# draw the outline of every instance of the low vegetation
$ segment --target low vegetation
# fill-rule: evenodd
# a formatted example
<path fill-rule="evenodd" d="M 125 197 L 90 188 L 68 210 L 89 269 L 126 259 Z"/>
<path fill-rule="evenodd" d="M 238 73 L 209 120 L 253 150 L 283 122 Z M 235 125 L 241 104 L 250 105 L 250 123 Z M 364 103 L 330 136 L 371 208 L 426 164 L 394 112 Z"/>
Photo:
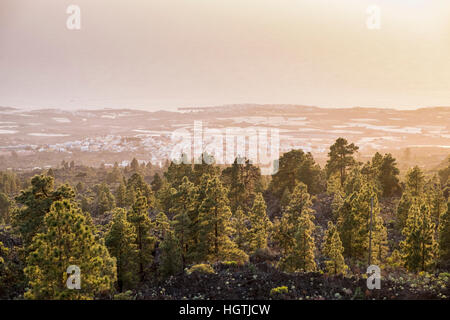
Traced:
<path fill-rule="evenodd" d="M 61 166 L 32 176 L 28 173 L 1 172 L 0 178 L 0 298 L 5 299 L 387 299 L 449 299 L 450 243 L 449 161 L 433 174 L 426 173 L 417 166 L 409 169 L 402 180 L 395 159 L 389 154 L 376 154 L 365 164 L 354 159 L 359 147 L 340 138 L 330 148 L 328 163 L 322 169 L 310 154 L 297 149 L 283 154 L 279 160 L 279 171 L 270 177 L 261 175 L 260 169 L 244 159 L 236 159 L 232 166 L 224 167 L 203 162 L 199 164 L 167 163 L 161 168 L 140 164 L 134 159 L 127 168 L 89 168 L 65 162 Z M 376 264 L 382 271 L 382 290 L 367 290 L 366 270 L 369 264 Z M 77 266 L 81 271 L 81 290 L 72 290 L 66 286 L 68 266 Z"/>

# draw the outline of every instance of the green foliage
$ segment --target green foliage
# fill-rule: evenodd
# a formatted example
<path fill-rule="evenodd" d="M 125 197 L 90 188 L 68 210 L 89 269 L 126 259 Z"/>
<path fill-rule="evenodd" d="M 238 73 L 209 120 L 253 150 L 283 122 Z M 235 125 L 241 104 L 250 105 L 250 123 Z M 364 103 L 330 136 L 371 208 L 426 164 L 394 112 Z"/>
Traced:
<path fill-rule="evenodd" d="M 156 172 L 151 183 L 151 187 L 152 191 L 156 193 L 157 192 L 159 191 L 163 184 L 163 182 L 159 174 L 157 173 Z"/>
<path fill-rule="evenodd" d="M 343 185 L 343 189 L 346 196 L 350 195 L 355 192 L 357 192 L 362 189 L 365 184 L 370 183 L 373 188 L 378 192 L 378 188 L 376 184 L 373 179 L 367 178 L 367 176 L 362 174 L 362 172 L 358 166 L 354 166 L 350 168 L 345 181 Z"/>
<path fill-rule="evenodd" d="M 216 175 L 207 179 L 204 199 L 199 208 L 198 224 L 199 226 L 199 241 L 196 255 L 197 261 L 206 261 L 235 260 L 237 261 L 248 260 L 248 256 L 237 247 L 237 246 L 230 238 L 233 233 L 231 225 L 231 218 L 232 214 L 228 204 L 227 193 L 220 180 Z"/>
<path fill-rule="evenodd" d="M 133 173 L 133 175 L 128 179 L 126 187 L 126 195 L 127 203 L 130 207 L 135 203 L 137 198 L 139 194 L 145 197 L 147 204 L 150 208 L 154 208 L 156 204 L 155 197 L 151 188 L 144 180 L 142 176 L 138 173 Z"/>
<path fill-rule="evenodd" d="M 275 221 L 273 236 L 274 241 L 277 243 L 281 250 L 283 255 L 291 253 L 296 244 L 295 236 L 298 229 L 299 222 L 302 215 L 308 215 L 312 213 L 312 203 L 309 195 L 307 191 L 307 186 L 303 183 L 299 182 L 294 189 L 290 198 L 288 205 L 282 214 L 281 219 Z"/>
<path fill-rule="evenodd" d="M 184 269 L 182 252 L 180 244 L 174 232 L 169 230 L 166 235 L 160 246 L 162 251 L 161 253 L 159 269 L 158 268 L 159 273 L 163 278 L 180 273 Z"/>
<path fill-rule="evenodd" d="M 231 166 L 223 170 L 221 178 L 224 184 L 228 189 L 228 198 L 230 202 L 230 208 L 234 214 L 238 207 L 241 207 L 246 213 L 250 208 L 256 193 L 262 191 L 262 179 L 260 169 L 249 162 L 251 161 L 241 158 L 236 158 Z"/>
<path fill-rule="evenodd" d="M 106 184 L 102 184 L 100 185 L 95 185 L 93 189 L 95 194 L 92 211 L 91 209 L 90 212 L 97 216 L 102 215 L 107 212 L 115 208 L 115 199 L 111 192 Z"/>
<path fill-rule="evenodd" d="M 401 191 L 401 189 L 398 176 L 400 172 L 397 166 L 396 159 L 390 154 L 385 154 L 377 168 L 377 173 L 378 173 L 377 177 L 380 183 L 383 193 L 381 194 L 385 197 L 388 197 L 398 195 Z"/>
<path fill-rule="evenodd" d="M 161 241 L 166 237 L 166 234 L 172 230 L 171 222 L 168 218 L 166 214 L 162 212 L 159 212 L 156 216 L 154 221 L 154 225 L 155 235 L 158 240 Z"/>
<path fill-rule="evenodd" d="M 265 201 L 261 193 L 258 193 L 256 197 L 252 208 L 249 215 L 250 226 L 249 233 L 249 246 L 250 252 L 254 252 L 259 249 L 263 249 L 267 247 L 267 245 L 270 229 L 272 228 L 272 224 L 267 215 Z"/>
<path fill-rule="evenodd" d="M 435 224 L 432 222 L 430 209 L 423 198 L 414 197 L 413 201 L 408 213 L 407 221 L 402 233 L 405 238 L 400 244 L 402 252 L 403 261 L 406 268 L 411 271 L 427 271 L 435 262 L 438 247 L 434 237 Z"/>
<path fill-rule="evenodd" d="M 397 212 L 397 227 L 401 230 L 406 226 L 406 222 L 414 197 L 420 197 L 423 195 L 425 183 L 425 178 L 423 173 L 419 167 L 416 166 L 409 170 L 406 176 L 405 189 L 398 205 Z"/>
<path fill-rule="evenodd" d="M 446 212 L 441 215 L 439 229 L 439 262 L 440 266 L 445 268 L 450 269 L 450 200 L 447 203 L 447 208 Z"/>
<path fill-rule="evenodd" d="M 430 208 L 433 221 L 439 226 L 439 220 L 441 216 L 447 209 L 447 201 L 444 195 L 441 184 L 439 179 L 436 175 L 424 186 L 426 200 Z"/>
<path fill-rule="evenodd" d="M 343 256 L 344 249 L 336 226 L 332 222 L 328 222 L 328 228 L 325 233 L 322 248 L 322 252 L 326 259 L 325 263 L 326 267 L 328 273 L 337 274 L 345 274 L 348 269 Z"/>
<path fill-rule="evenodd" d="M 0 240 L 0 283 L 6 283 L 7 277 L 8 272 L 9 274 L 9 270 L 6 261 L 9 252 L 8 248 L 4 247 L 3 243 Z M 2 291 L 5 289 L 0 288 L 0 298 L 4 296 L 4 292 Z"/>
<path fill-rule="evenodd" d="M 375 264 L 381 264 L 386 257 L 387 251 L 387 236 L 385 227 L 382 219 L 379 215 L 380 210 L 378 202 L 378 198 L 374 187 L 369 184 L 364 184 L 360 190 L 354 192 L 349 196 L 345 200 L 339 211 L 338 228 L 344 249 L 344 256 L 350 259 L 355 263 L 367 263 L 368 259 L 369 251 L 371 199 L 373 198 L 372 229 L 372 242 L 371 261 Z"/>
<path fill-rule="evenodd" d="M 20 195 L 16 197 L 16 202 L 24 207 L 16 210 L 13 216 L 13 224 L 18 231 L 22 238 L 26 247 L 30 244 L 34 235 L 39 232 L 43 232 L 43 222 L 44 216 L 48 213 L 53 202 L 68 199 L 73 199 L 75 195 L 73 190 L 68 185 L 64 185 L 55 190 L 53 189 L 54 181 L 53 177 L 41 175 L 35 176 L 31 179 L 31 186 L 25 190 L 21 191 Z"/>
<path fill-rule="evenodd" d="M 24 265 L 23 264 L 23 251 L 21 247 L 14 245 L 7 247 L 0 241 L 0 300 L 16 298 L 18 293 L 22 293 L 27 285 L 23 272 Z M 0 236 L 7 238 L 11 236 L 9 230 L 0 230 Z"/>
<path fill-rule="evenodd" d="M 223 260 L 222 265 L 229 267 L 237 267 L 239 265 L 238 262 L 234 261 L 224 261 Z"/>
<path fill-rule="evenodd" d="M 346 139 L 342 138 L 338 138 L 334 144 L 330 148 L 330 152 L 328 153 L 329 159 L 326 166 L 327 177 L 330 177 L 333 173 L 337 172 L 340 178 L 341 186 L 343 185 L 346 178 L 346 172 L 347 168 L 353 166 L 356 162 L 353 156 L 354 153 L 358 151 L 359 147 L 355 146 L 353 143 L 349 144 Z"/>
<path fill-rule="evenodd" d="M 392 268 L 396 269 L 401 267 L 404 265 L 402 256 L 399 250 L 395 249 L 392 253 L 387 259 L 387 265 Z"/>
<path fill-rule="evenodd" d="M 152 254 L 156 240 L 154 236 L 152 235 L 154 226 L 148 215 L 148 211 L 147 198 L 138 192 L 136 201 L 133 205 L 132 208 L 127 217 L 129 222 L 134 226 L 136 234 L 136 243 L 138 254 L 137 262 L 140 281 L 144 281 L 149 272 L 150 267 L 153 260 L 153 256 Z"/>
<path fill-rule="evenodd" d="M 129 291 L 122 292 L 114 295 L 113 299 L 116 300 L 135 300 L 136 298 L 131 290 L 127 290 Z"/>
<path fill-rule="evenodd" d="M 192 165 L 187 163 L 186 155 L 182 155 L 182 156 L 178 164 L 172 161 L 169 166 L 167 170 L 164 174 L 164 176 L 170 184 L 172 187 L 177 188 L 182 182 L 183 177 L 187 176 L 189 180 L 192 180 L 193 176 L 193 174 Z"/>
<path fill-rule="evenodd" d="M 137 284 L 138 266 L 136 262 L 138 255 L 136 240 L 136 233 L 135 229 L 131 223 L 127 221 L 127 213 L 123 208 L 118 208 L 113 211 L 113 219 L 110 225 L 108 233 L 106 234 L 105 241 L 107 247 L 111 255 L 116 258 L 118 292 L 123 292 L 121 291 L 131 289 Z"/>
<path fill-rule="evenodd" d="M 274 239 L 278 244 L 282 250 L 283 256 L 279 264 L 280 268 L 287 272 L 298 271 L 302 271 L 307 272 L 316 270 L 315 256 L 314 252 L 315 248 L 313 233 L 315 227 L 312 221 L 314 218 L 312 214 L 311 203 L 310 197 L 307 191 L 306 185 L 300 182 L 296 186 L 291 196 L 290 202 L 280 220 L 276 222 L 275 226 Z"/>
<path fill-rule="evenodd" d="M 316 249 L 313 234 L 315 227 L 313 221 L 312 223 L 313 216 L 309 214 L 303 214 L 299 219 L 298 226 L 298 230 L 295 235 L 295 245 L 294 250 L 280 261 L 280 268 L 289 272 L 299 271 L 304 272 L 316 271 L 315 254 Z"/>
<path fill-rule="evenodd" d="M 287 188 L 291 193 L 299 181 L 303 183 L 307 186 L 309 193 L 316 194 L 320 192 L 324 189 L 324 181 L 320 167 L 315 161 L 311 153 L 305 153 L 301 150 L 292 150 L 280 156 L 279 163 L 279 168 L 276 174 L 273 175 L 269 188 L 276 197 L 281 198 Z"/>
<path fill-rule="evenodd" d="M 203 175 L 207 175 L 214 176 L 220 175 L 220 169 L 218 166 L 214 165 L 215 161 L 214 156 L 205 152 L 201 154 L 201 155 L 194 164 L 194 168 L 192 174 L 192 181 L 196 184 L 200 183 L 201 178 Z"/>
<path fill-rule="evenodd" d="M 249 224 L 247 217 L 241 207 L 238 207 L 236 211 L 232 217 L 232 224 L 233 232 L 232 237 L 238 248 L 248 253 L 249 244 L 250 240 L 249 239 L 250 235 L 249 234 L 248 224 Z"/>
<path fill-rule="evenodd" d="M 195 272 L 206 274 L 214 274 L 215 272 L 211 265 L 209 264 L 198 264 L 194 265 L 190 268 L 187 270 L 187 274 L 189 275 Z"/>
<path fill-rule="evenodd" d="M 112 171 L 107 174 L 106 181 L 109 184 L 111 184 L 123 181 L 123 177 L 122 173 L 119 168 L 117 162 L 115 162 Z"/>
<path fill-rule="evenodd" d="M 121 208 L 125 208 L 127 205 L 127 193 L 125 184 L 122 181 L 116 190 L 115 194 L 116 206 Z"/>
<path fill-rule="evenodd" d="M 170 212 L 173 216 L 173 224 L 176 236 L 180 243 L 182 253 L 183 269 L 185 265 L 187 257 L 189 253 L 189 248 L 195 243 L 196 233 L 195 226 L 192 221 L 195 221 L 198 207 L 196 189 L 193 184 L 189 181 L 188 177 L 183 177 L 182 181 L 177 190 L 173 189 L 172 194 Z"/>
<path fill-rule="evenodd" d="M 49 212 L 45 215 L 43 232 L 36 234 L 30 247 L 30 252 L 27 257 L 27 266 L 24 271 L 30 282 L 30 290 L 25 293 L 25 297 L 29 299 L 91 299 L 100 294 L 108 294 L 112 292 L 114 283 L 116 279 L 115 262 L 110 256 L 107 249 L 102 240 L 96 239 L 94 228 L 89 218 L 85 215 L 72 203 L 68 200 L 54 201 Z M 66 269 L 73 264 L 81 268 L 81 290 L 71 290 L 66 287 L 67 276 Z"/>
<path fill-rule="evenodd" d="M 425 184 L 425 177 L 422 171 L 418 166 L 414 166 L 413 168 L 408 171 L 406 179 L 406 189 L 405 191 L 410 193 L 411 196 L 415 197 L 419 196 L 423 193 Z"/>
<path fill-rule="evenodd" d="M 10 220 L 12 208 L 13 203 L 5 193 L 0 193 L 0 224 L 2 223 L 9 224 L 11 219 Z"/>
<path fill-rule="evenodd" d="M 19 179 L 16 174 L 15 174 L 11 172 L 0 172 L 0 193 L 3 193 L 11 196 L 15 194 L 20 190 L 21 184 Z"/>
<path fill-rule="evenodd" d="M 276 296 L 284 294 L 287 294 L 289 291 L 287 286 L 279 286 L 281 287 L 272 288 L 270 292 L 271 297 L 272 296 Z"/>

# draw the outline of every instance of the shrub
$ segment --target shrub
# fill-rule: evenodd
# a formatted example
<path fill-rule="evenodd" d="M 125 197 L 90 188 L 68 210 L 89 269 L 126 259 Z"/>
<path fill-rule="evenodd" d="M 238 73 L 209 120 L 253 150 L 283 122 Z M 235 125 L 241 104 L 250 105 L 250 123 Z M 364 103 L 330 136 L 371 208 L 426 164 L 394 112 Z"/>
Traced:
<path fill-rule="evenodd" d="M 191 274 L 195 272 L 206 274 L 214 274 L 215 272 L 211 265 L 207 264 L 195 264 L 197 265 L 193 265 L 190 269 L 187 270 L 187 274 Z"/>
<path fill-rule="evenodd" d="M 289 293 L 288 292 L 288 287 L 286 286 L 279 286 L 281 287 L 272 288 L 270 292 L 271 297 L 272 296 L 275 296 L 285 294 Z"/>
<path fill-rule="evenodd" d="M 234 261 L 224 261 L 220 263 L 223 265 L 229 267 L 237 267 L 239 265 L 238 262 Z"/>
<path fill-rule="evenodd" d="M 250 257 L 250 261 L 253 263 L 261 263 L 269 261 L 273 261 L 276 260 L 276 255 L 268 248 L 264 248 L 262 249 L 257 249 Z"/>
<path fill-rule="evenodd" d="M 133 292 L 130 290 L 120 293 L 114 295 L 114 300 L 135 300 L 135 296 L 133 296 Z"/>

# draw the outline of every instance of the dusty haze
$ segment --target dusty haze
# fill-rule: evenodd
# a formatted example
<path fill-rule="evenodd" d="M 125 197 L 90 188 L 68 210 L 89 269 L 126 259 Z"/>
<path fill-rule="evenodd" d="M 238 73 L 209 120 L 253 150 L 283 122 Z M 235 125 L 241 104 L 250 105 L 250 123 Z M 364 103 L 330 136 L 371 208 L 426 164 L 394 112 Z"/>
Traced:
<path fill-rule="evenodd" d="M 298 103 L 325 107 L 368 106 L 404 108 L 450 105 L 450 28 L 448 20 L 450 5 L 448 0 L 354 0 L 329 1 L 319 0 L 229 0 L 201 1 L 153 0 L 149 1 L 81 0 L 1 0 L 0 5 L 0 105 L 27 108 L 53 107 L 67 109 L 94 107 L 119 107 L 142 108 L 150 111 L 186 106 L 203 106 L 239 103 Z M 66 27 L 66 8 L 70 3 L 81 6 L 81 31 L 69 31 Z M 373 3 L 381 7 L 381 30 L 369 30 L 366 26 L 366 8 Z"/>

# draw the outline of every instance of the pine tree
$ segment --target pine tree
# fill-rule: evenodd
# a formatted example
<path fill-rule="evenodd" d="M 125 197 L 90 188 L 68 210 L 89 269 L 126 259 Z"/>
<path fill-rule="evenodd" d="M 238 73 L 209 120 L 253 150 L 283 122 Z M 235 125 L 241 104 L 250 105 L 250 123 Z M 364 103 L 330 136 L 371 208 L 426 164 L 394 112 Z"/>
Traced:
<path fill-rule="evenodd" d="M 324 186 L 324 178 L 319 165 L 315 161 L 311 153 L 306 153 L 301 150 L 292 150 L 285 153 L 279 158 L 279 168 L 276 174 L 273 175 L 268 189 L 279 199 L 280 199 L 287 188 L 291 193 L 298 182 L 301 182 L 308 186 L 308 191 L 312 194 L 316 194 L 322 191 Z"/>
<path fill-rule="evenodd" d="M 65 199 L 73 199 L 75 195 L 74 191 L 67 185 L 60 186 L 57 190 L 54 190 L 54 178 L 49 176 L 39 175 L 32 178 L 30 187 L 20 193 L 16 200 L 17 203 L 23 206 L 13 214 L 13 224 L 23 239 L 26 248 L 31 242 L 34 235 L 39 232 L 43 232 L 43 220 L 46 213 L 48 213 L 53 202 Z"/>
<path fill-rule="evenodd" d="M 238 207 L 232 218 L 232 223 L 233 233 L 232 237 L 238 248 L 244 251 L 244 252 L 248 252 L 249 244 L 249 231 L 247 226 L 249 222 L 248 221 L 247 217 L 241 207 Z"/>
<path fill-rule="evenodd" d="M 95 194 L 93 210 L 91 211 L 93 215 L 98 216 L 98 215 L 102 215 L 106 212 L 110 211 L 115 208 L 115 199 L 113 195 L 111 193 L 107 185 L 105 184 L 100 184 L 102 185 L 98 185 L 94 186 L 94 190 Z"/>
<path fill-rule="evenodd" d="M 371 199 L 373 199 L 372 226 L 372 233 L 371 262 L 375 264 L 381 264 L 380 260 L 385 258 L 387 249 L 386 245 L 387 237 L 383 221 L 379 214 L 380 212 L 377 195 L 375 189 L 372 185 L 365 183 L 359 191 L 355 191 L 348 197 L 345 200 L 339 211 L 338 228 L 344 249 L 344 256 L 352 260 L 353 263 L 361 263 L 365 265 L 368 261 L 370 236 L 370 223 Z"/>
<path fill-rule="evenodd" d="M 396 222 L 396 226 L 398 230 L 402 230 L 405 227 L 407 218 L 408 217 L 408 213 L 412 204 L 413 196 L 406 191 L 404 191 L 397 206 Z"/>
<path fill-rule="evenodd" d="M 434 235 L 435 224 L 431 220 L 430 208 L 425 202 L 423 198 L 415 197 L 409 211 L 407 221 L 402 233 L 405 238 L 400 244 L 404 264 L 407 269 L 411 271 L 426 271 L 430 266 L 434 264 L 437 252 L 437 243 L 435 242 Z"/>
<path fill-rule="evenodd" d="M 333 216 L 334 221 L 337 221 L 338 217 L 339 219 L 339 214 L 340 210 L 344 203 L 345 199 L 345 193 L 339 189 L 334 193 L 333 198 L 331 205 L 332 216 Z"/>
<path fill-rule="evenodd" d="M 9 224 L 10 222 L 11 208 L 13 203 L 5 193 L 0 192 L 0 224 L 2 223 Z"/>
<path fill-rule="evenodd" d="M 194 232 L 192 225 L 191 217 L 196 213 L 193 212 L 197 209 L 196 200 L 196 189 L 193 184 L 189 181 L 188 177 L 183 177 L 182 182 L 172 196 L 172 205 L 169 211 L 173 216 L 173 221 L 175 233 L 181 246 L 183 267 L 184 268 L 186 264 L 186 260 L 190 249 L 194 244 Z"/>
<path fill-rule="evenodd" d="M 418 166 L 414 166 L 413 168 L 408 171 L 406 179 L 406 191 L 407 191 L 412 195 L 410 196 L 416 197 L 420 196 L 423 192 L 425 184 L 425 177 L 422 171 Z"/>
<path fill-rule="evenodd" d="M 138 253 L 138 260 L 137 258 L 140 282 L 144 281 L 153 260 L 153 256 L 152 254 L 155 243 L 155 239 L 152 235 L 154 225 L 150 219 L 148 213 L 148 207 L 146 197 L 138 192 L 136 201 L 132 207 L 132 210 L 128 214 L 128 219 L 134 226 L 136 233 L 136 242 Z"/>
<path fill-rule="evenodd" d="M 158 173 L 155 173 L 153 177 L 153 179 L 151 183 L 151 187 L 153 192 L 158 192 L 162 186 L 163 182 L 161 178 Z"/>
<path fill-rule="evenodd" d="M 124 208 L 127 206 L 127 198 L 126 187 L 124 183 L 122 181 L 119 186 L 116 190 L 115 194 L 115 198 L 117 207 Z M 134 196 L 133 196 L 130 198 L 134 198 Z"/>
<path fill-rule="evenodd" d="M 167 181 L 172 187 L 177 188 L 182 181 L 183 177 L 188 177 L 191 181 L 193 177 L 193 172 L 191 163 L 191 159 L 187 160 L 185 155 L 182 155 L 182 159 L 179 164 L 174 163 L 176 162 L 171 162 L 165 173 L 164 171 L 164 176 L 167 180 Z"/>
<path fill-rule="evenodd" d="M 163 180 L 163 183 L 161 187 L 156 194 L 156 202 L 157 208 L 161 211 L 166 212 L 170 214 L 170 209 L 172 206 L 172 198 L 175 193 L 176 193 L 176 189 L 169 183 L 165 180 Z"/>
<path fill-rule="evenodd" d="M 127 214 L 125 210 L 121 208 L 118 208 L 113 211 L 113 219 L 109 228 L 109 232 L 106 234 L 105 241 L 107 247 L 111 255 L 116 258 L 117 274 L 117 283 L 119 292 L 126 290 L 133 289 L 137 282 L 138 268 L 136 263 L 137 257 L 136 233 L 134 227 L 127 219 Z"/>
<path fill-rule="evenodd" d="M 344 250 L 337 228 L 330 220 L 328 223 L 328 228 L 325 234 L 322 247 L 322 253 L 326 258 L 325 264 L 328 273 L 337 274 L 344 274 L 348 271 L 348 267 L 345 263 L 343 254 Z"/>
<path fill-rule="evenodd" d="M 316 249 L 313 234 L 315 227 L 313 221 L 312 221 L 314 217 L 309 213 L 302 213 L 298 219 L 297 228 L 294 239 L 296 240 L 292 252 L 282 258 L 280 262 L 280 268 L 288 272 L 311 272 L 316 270 L 315 255 L 315 251 Z"/>
<path fill-rule="evenodd" d="M 378 167 L 378 179 L 381 185 L 383 197 L 388 197 L 392 196 L 397 195 L 401 192 L 401 189 L 399 181 L 398 176 L 400 172 L 397 166 L 396 159 L 392 157 L 390 153 L 384 155 Z"/>
<path fill-rule="evenodd" d="M 258 192 L 262 190 L 262 180 L 260 168 L 251 164 L 248 159 L 240 158 L 236 158 L 231 166 L 223 170 L 221 177 L 224 185 L 229 189 L 228 193 L 228 197 L 230 201 L 230 207 L 233 214 L 239 206 L 246 212 L 250 209 L 255 195 Z"/>
<path fill-rule="evenodd" d="M 0 242 L 0 283 L 5 284 L 6 284 L 7 277 L 7 273 L 9 273 L 9 272 L 6 261 L 7 257 L 9 253 L 9 249 L 5 247 L 1 241 Z M 5 289 L 0 288 L 0 297 L 3 297 L 3 290 Z"/>
<path fill-rule="evenodd" d="M 163 278 L 180 273 L 183 269 L 183 258 L 180 244 L 174 232 L 171 230 L 165 234 L 167 235 L 161 244 L 161 253 L 159 269 L 158 268 L 159 273 Z"/>
<path fill-rule="evenodd" d="M 112 184 L 117 182 L 121 182 L 123 178 L 122 174 L 118 166 L 118 164 L 116 161 L 114 164 L 113 170 L 107 174 L 106 181 L 108 184 Z"/>
<path fill-rule="evenodd" d="M 248 260 L 248 256 L 245 253 L 238 249 L 236 245 L 230 238 L 233 233 L 231 226 L 231 218 L 232 214 L 228 204 L 227 193 L 220 180 L 217 176 L 213 176 L 208 180 L 205 191 L 205 197 L 199 209 L 199 225 L 200 229 L 199 238 L 199 242 L 197 246 L 197 257 L 198 261 L 211 261 L 209 262 L 229 260 L 241 262 Z"/>
<path fill-rule="evenodd" d="M 135 159 L 137 158 L 133 158 L 130 164 L 130 168 L 131 172 L 138 173 L 139 171 L 139 164 L 137 160 Z"/>
<path fill-rule="evenodd" d="M 447 203 L 447 208 L 446 212 L 441 215 L 439 229 L 439 266 L 447 269 L 450 268 L 450 200 Z"/>
<path fill-rule="evenodd" d="M 151 188 L 144 180 L 142 176 L 137 173 L 135 173 L 128 179 L 126 188 L 127 190 L 127 195 L 128 205 L 132 206 L 135 203 L 138 192 L 144 196 L 145 196 L 149 208 L 154 208 L 156 204 L 155 197 Z"/>
<path fill-rule="evenodd" d="M 312 213 L 312 203 L 309 195 L 307 191 L 307 187 L 304 183 L 298 182 L 291 195 L 290 200 L 288 205 L 282 214 L 281 218 L 275 222 L 273 236 L 274 240 L 278 245 L 282 252 L 282 254 L 286 256 L 293 252 L 296 244 L 296 234 L 299 227 L 300 216 Z"/>
<path fill-rule="evenodd" d="M 405 189 L 400 200 L 397 211 L 397 227 L 401 230 L 406 226 L 406 222 L 414 197 L 420 197 L 423 195 L 425 183 L 425 178 L 423 173 L 419 167 L 416 166 L 409 170 L 406 176 Z"/>
<path fill-rule="evenodd" d="M 258 193 L 254 201 L 254 203 L 249 215 L 250 225 L 249 236 L 250 234 L 250 251 L 254 252 L 259 249 L 263 249 L 267 248 L 267 243 L 270 229 L 272 228 L 272 224 L 266 213 L 266 206 L 265 201 L 261 193 Z"/>
<path fill-rule="evenodd" d="M 96 239 L 94 228 L 90 217 L 84 214 L 72 203 L 68 200 L 54 201 L 49 212 L 45 215 L 43 232 L 36 234 L 30 247 L 30 252 L 27 258 L 27 266 L 24 271 L 30 282 L 31 289 L 25 293 L 25 297 L 31 299 L 91 299 L 100 294 L 107 294 L 112 292 L 114 283 L 116 281 L 115 262 L 110 256 L 107 249 L 102 240 Z M 71 290 L 66 287 L 67 268 L 72 265 L 78 266 L 81 271 L 81 290 Z"/>
<path fill-rule="evenodd" d="M 206 174 L 213 176 L 217 176 L 220 172 L 220 168 L 219 167 L 214 165 L 215 160 L 213 155 L 203 152 L 198 159 L 198 163 L 195 163 L 194 166 L 191 179 L 195 184 L 199 183 L 202 176 Z"/>
<path fill-rule="evenodd" d="M 431 210 L 431 217 L 436 224 L 439 228 L 439 220 L 442 214 L 446 211 L 447 207 L 446 203 L 446 199 L 444 196 L 441 183 L 436 175 L 425 185 L 425 192 L 428 204 Z"/>
<path fill-rule="evenodd" d="M 165 237 L 167 233 L 171 231 L 171 222 L 165 213 L 161 212 L 159 212 L 156 216 L 154 222 L 155 237 L 161 242 Z"/>
<path fill-rule="evenodd" d="M 280 199 L 280 206 L 282 211 L 285 210 L 285 209 L 289 203 L 289 202 L 291 198 L 291 194 L 289 190 L 289 188 L 285 188 L 283 193 Z"/>
<path fill-rule="evenodd" d="M 346 172 L 347 168 L 353 166 L 356 162 L 353 156 L 354 153 L 358 151 L 359 148 L 352 143 L 348 144 L 347 140 L 343 138 L 338 138 L 334 144 L 330 148 L 330 152 L 328 153 L 329 159 L 327 162 L 326 168 L 328 177 L 330 177 L 333 173 L 338 172 L 340 178 L 341 186 L 343 186 L 347 175 Z"/>

